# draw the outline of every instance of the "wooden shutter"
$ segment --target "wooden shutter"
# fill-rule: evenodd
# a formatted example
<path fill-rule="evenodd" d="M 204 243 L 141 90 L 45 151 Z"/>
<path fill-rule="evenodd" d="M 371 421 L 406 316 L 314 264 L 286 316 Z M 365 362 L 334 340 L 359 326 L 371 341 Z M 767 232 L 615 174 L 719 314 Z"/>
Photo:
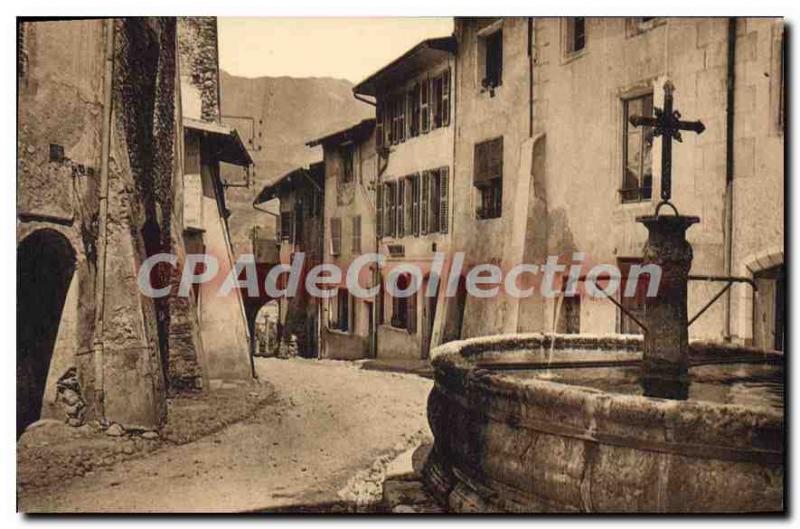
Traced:
<path fill-rule="evenodd" d="M 341 218 L 331 218 L 331 255 L 340 255 L 341 251 Z"/>
<path fill-rule="evenodd" d="M 417 299 L 418 291 L 406 298 L 406 325 L 407 331 L 411 334 L 415 334 L 417 329 Z M 408 282 L 409 286 L 416 287 L 416 279 L 414 276 L 410 276 Z"/>
<path fill-rule="evenodd" d="M 376 148 L 380 148 L 384 146 L 384 124 L 385 112 L 384 105 L 383 101 L 378 101 L 376 105 L 376 125 L 375 130 L 376 140 Z"/>
<path fill-rule="evenodd" d="M 383 189 L 384 184 L 378 182 L 376 189 L 376 237 L 379 239 L 383 237 L 384 215 L 384 202 L 383 204 L 384 187 Z"/>
<path fill-rule="evenodd" d="M 398 118 L 398 136 L 399 142 L 404 142 L 406 134 L 405 125 L 406 107 L 405 102 L 405 98 L 403 92 L 397 96 Z"/>
<path fill-rule="evenodd" d="M 396 203 L 397 198 L 396 195 L 397 187 L 395 182 L 393 182 L 388 184 L 387 191 L 388 209 L 387 207 L 388 213 L 386 221 L 387 228 L 389 235 L 394 237 L 397 233 L 396 228 L 397 227 L 396 220 Z"/>
<path fill-rule="evenodd" d="M 273 218 L 275 218 L 275 237 L 276 243 L 280 244 L 282 239 L 282 229 L 281 216 L 279 215 Z"/>
<path fill-rule="evenodd" d="M 414 236 L 418 236 L 420 233 L 420 220 L 419 216 L 420 212 L 420 176 L 418 172 L 411 177 L 412 187 L 412 210 L 411 214 L 412 220 L 412 231 Z"/>
<path fill-rule="evenodd" d="M 396 187 L 397 193 L 396 209 L 397 225 L 397 237 L 401 237 L 405 235 L 405 179 L 402 178 L 397 181 Z"/>
<path fill-rule="evenodd" d="M 448 126 L 450 122 L 450 99 L 451 71 L 449 67 L 443 74 L 442 89 L 442 126 Z"/>
<path fill-rule="evenodd" d="M 449 167 L 444 167 L 439 170 L 439 196 L 440 200 L 439 207 L 439 231 L 442 233 L 448 233 L 448 219 L 449 205 L 448 201 L 449 197 L 449 187 L 448 183 L 449 179 Z"/>
<path fill-rule="evenodd" d="M 351 243 L 352 253 L 361 253 L 361 215 L 357 215 L 352 218 L 352 241 Z"/>
<path fill-rule="evenodd" d="M 420 88 L 420 107 L 421 127 L 422 133 L 427 133 L 430 129 L 430 85 L 428 79 L 424 79 L 421 83 Z"/>
<path fill-rule="evenodd" d="M 503 136 L 476 144 L 474 152 L 474 183 L 478 184 L 485 183 L 494 178 L 502 177 L 503 171 Z"/>
<path fill-rule="evenodd" d="M 421 213 L 420 217 L 421 219 L 421 232 L 423 235 L 429 232 L 428 220 L 429 214 L 430 175 L 431 174 L 427 170 L 422 172 L 421 191 L 421 201 L 420 205 Z"/>
<path fill-rule="evenodd" d="M 384 236 L 394 236 L 394 220 L 393 222 L 394 214 L 393 210 L 394 192 L 393 185 L 390 183 L 386 183 L 384 189 L 384 219 L 383 232 Z"/>

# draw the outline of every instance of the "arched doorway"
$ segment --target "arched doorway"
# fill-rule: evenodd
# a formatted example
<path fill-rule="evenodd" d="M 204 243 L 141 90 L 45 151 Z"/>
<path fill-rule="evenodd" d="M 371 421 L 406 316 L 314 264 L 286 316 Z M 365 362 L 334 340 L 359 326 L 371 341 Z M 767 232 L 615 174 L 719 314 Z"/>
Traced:
<path fill-rule="evenodd" d="M 27 426 L 40 418 L 45 385 L 67 293 L 75 268 L 75 253 L 69 242 L 62 234 L 50 229 L 41 229 L 26 237 L 18 246 L 17 267 L 17 437 L 21 434 Z"/>

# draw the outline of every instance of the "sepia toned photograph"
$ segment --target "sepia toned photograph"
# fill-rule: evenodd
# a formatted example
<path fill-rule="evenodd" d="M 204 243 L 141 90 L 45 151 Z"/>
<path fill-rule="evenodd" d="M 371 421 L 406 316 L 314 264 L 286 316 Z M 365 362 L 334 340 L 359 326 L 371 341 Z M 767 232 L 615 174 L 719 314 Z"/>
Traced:
<path fill-rule="evenodd" d="M 16 22 L 16 385 L 15 498 L 17 513 L 132 514 L 259 513 L 277 515 L 645 514 L 788 515 L 788 277 L 787 154 L 790 21 L 780 16 L 529 16 L 279 17 L 181 16 L 53 17 L 18 16 Z"/>

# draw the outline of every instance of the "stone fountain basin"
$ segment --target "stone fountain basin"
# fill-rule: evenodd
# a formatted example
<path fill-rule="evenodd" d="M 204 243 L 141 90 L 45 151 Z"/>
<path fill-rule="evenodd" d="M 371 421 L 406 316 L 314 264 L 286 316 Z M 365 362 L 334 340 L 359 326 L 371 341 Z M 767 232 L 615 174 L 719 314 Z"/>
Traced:
<path fill-rule="evenodd" d="M 429 490 L 456 512 L 777 512 L 783 511 L 783 411 L 766 407 L 726 404 L 697 400 L 680 401 L 621 394 L 552 381 L 514 376 L 511 370 L 491 368 L 498 364 L 523 361 L 544 361 L 552 354 L 551 362 L 589 361 L 596 363 L 640 360 L 642 338 L 637 336 L 527 335 L 478 338 L 448 343 L 434 350 L 435 384 L 428 401 L 428 418 L 435 440 L 423 474 Z M 784 357 L 778 352 L 694 342 L 690 350 L 694 362 L 725 356 L 749 358 L 749 362 L 781 363 Z"/>

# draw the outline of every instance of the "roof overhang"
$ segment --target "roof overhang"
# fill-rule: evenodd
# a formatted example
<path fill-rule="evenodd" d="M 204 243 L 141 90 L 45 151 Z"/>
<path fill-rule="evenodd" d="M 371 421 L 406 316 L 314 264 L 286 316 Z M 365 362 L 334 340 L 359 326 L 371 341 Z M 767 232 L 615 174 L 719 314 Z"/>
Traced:
<path fill-rule="evenodd" d="M 319 145 L 341 145 L 350 142 L 355 143 L 359 143 L 369 138 L 374 128 L 376 122 L 375 118 L 367 118 L 355 125 L 345 129 L 340 130 L 319 138 L 310 141 L 305 144 L 309 147 L 315 147 Z"/>
<path fill-rule="evenodd" d="M 307 168 L 300 167 L 289 172 L 281 176 L 264 186 L 252 203 L 255 205 L 260 204 L 271 200 L 278 197 L 282 189 L 286 186 L 296 185 L 299 181 L 302 185 L 314 186 L 320 188 L 324 175 L 324 162 L 315 162 Z"/>
<path fill-rule="evenodd" d="M 400 80 L 404 80 L 436 65 L 449 55 L 455 53 L 457 49 L 457 42 L 455 36 L 449 36 L 424 40 L 396 59 L 359 83 L 352 89 L 355 94 L 370 96 L 375 96 L 381 91 L 382 87 L 391 85 Z"/>
<path fill-rule="evenodd" d="M 241 166 L 248 166 L 253 164 L 253 160 L 235 129 L 218 123 L 183 117 L 183 128 L 188 129 L 201 133 L 210 141 L 218 159 L 223 162 Z"/>

